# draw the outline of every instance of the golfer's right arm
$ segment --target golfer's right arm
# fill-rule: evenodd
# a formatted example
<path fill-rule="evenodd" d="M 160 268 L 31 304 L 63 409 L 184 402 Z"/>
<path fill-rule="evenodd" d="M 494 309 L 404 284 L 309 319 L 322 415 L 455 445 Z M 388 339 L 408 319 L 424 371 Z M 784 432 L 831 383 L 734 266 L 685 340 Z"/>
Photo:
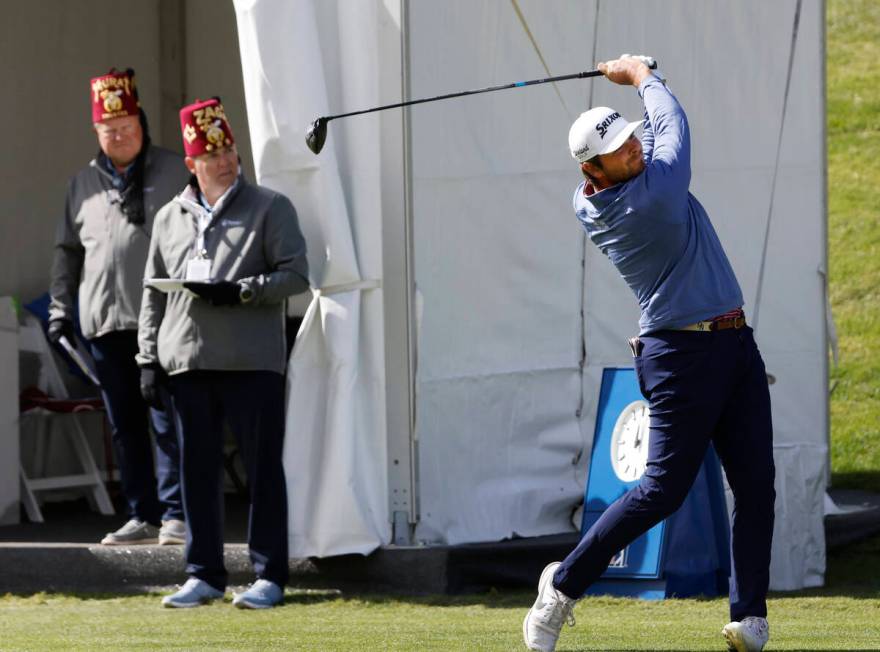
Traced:
<path fill-rule="evenodd" d="M 648 75 L 638 84 L 638 91 L 643 100 L 653 133 L 653 149 L 651 159 L 646 169 L 647 175 L 662 183 L 664 188 L 674 194 L 687 193 L 690 181 L 690 143 L 689 128 L 686 116 L 682 107 L 663 82 L 652 75 Z"/>
<path fill-rule="evenodd" d="M 690 149 L 689 130 L 686 116 L 681 106 L 662 81 L 638 58 L 625 57 L 600 63 L 597 68 L 613 83 L 635 86 L 643 100 L 653 141 L 650 160 L 647 164 L 642 181 L 650 190 L 655 200 L 665 203 L 675 203 L 686 197 L 690 181 Z"/>

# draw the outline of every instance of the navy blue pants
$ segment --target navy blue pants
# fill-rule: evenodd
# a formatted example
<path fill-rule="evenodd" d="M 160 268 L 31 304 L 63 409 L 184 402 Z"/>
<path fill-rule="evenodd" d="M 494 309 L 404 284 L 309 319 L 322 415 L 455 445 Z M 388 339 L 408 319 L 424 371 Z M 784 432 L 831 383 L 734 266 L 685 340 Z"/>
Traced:
<path fill-rule="evenodd" d="M 115 455 L 119 468 L 122 491 L 130 516 L 159 526 L 161 520 L 183 519 L 179 470 L 179 446 L 173 423 L 169 417 L 170 397 L 166 386 L 159 387 L 166 409 L 160 411 L 146 405 L 140 393 L 140 370 L 135 361 L 138 348 L 136 331 L 129 330 L 110 333 L 88 341 L 90 347 L 111 427 Z M 149 427 L 151 422 L 156 444 L 155 468 Z"/>
<path fill-rule="evenodd" d="M 711 440 L 719 456 L 734 496 L 730 606 L 731 619 L 739 621 L 748 616 L 765 617 L 775 500 L 771 410 L 766 372 L 750 327 L 712 332 L 661 331 L 642 337 L 643 349 L 634 361 L 641 391 L 650 404 L 650 435 L 647 468 L 638 485 L 608 507 L 553 576 L 555 588 L 576 599 L 604 572 L 611 558 L 640 535 L 676 511 L 685 498 L 697 474 Z"/>
<path fill-rule="evenodd" d="M 248 482 L 250 505 L 248 531 L 248 543 L 251 562 L 258 578 L 269 580 L 283 587 L 288 581 L 288 554 L 286 485 L 282 463 L 284 431 L 284 379 L 282 375 L 267 371 L 192 371 L 171 376 L 172 398 L 181 442 L 183 498 L 187 527 L 185 555 L 187 573 L 208 583 L 218 590 L 225 590 L 228 575 L 223 562 L 223 467 L 224 423 L 228 423 L 235 437 L 244 462 Z"/>

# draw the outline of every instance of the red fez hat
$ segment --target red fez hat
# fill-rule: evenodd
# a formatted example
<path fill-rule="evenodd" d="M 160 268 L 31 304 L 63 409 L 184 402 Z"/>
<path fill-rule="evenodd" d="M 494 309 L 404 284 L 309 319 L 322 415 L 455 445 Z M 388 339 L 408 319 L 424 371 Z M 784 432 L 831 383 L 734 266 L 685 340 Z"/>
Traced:
<path fill-rule="evenodd" d="M 186 106 L 180 110 L 180 118 L 185 154 L 190 157 L 200 156 L 234 144 L 234 138 L 223 107 L 219 99 L 215 97 L 205 101 L 197 101 L 193 104 Z"/>
<path fill-rule="evenodd" d="M 117 71 L 114 67 L 108 74 L 91 79 L 92 111 L 93 123 L 99 123 L 110 119 L 127 116 L 138 116 L 140 112 L 138 97 L 134 79 L 134 70 L 130 68 L 124 71 Z"/>

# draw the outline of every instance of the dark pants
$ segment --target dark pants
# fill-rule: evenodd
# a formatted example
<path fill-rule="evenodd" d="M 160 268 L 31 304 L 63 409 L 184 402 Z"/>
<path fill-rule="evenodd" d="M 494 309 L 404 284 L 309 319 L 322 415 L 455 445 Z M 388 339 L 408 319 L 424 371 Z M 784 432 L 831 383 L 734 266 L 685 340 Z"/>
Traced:
<path fill-rule="evenodd" d="M 712 332 L 661 331 L 641 338 L 644 348 L 635 362 L 640 388 L 650 405 L 650 436 L 647 468 L 638 485 L 609 506 L 555 573 L 554 586 L 568 596 L 578 598 L 604 572 L 612 556 L 679 508 L 693 483 L 710 441 L 714 443 L 734 496 L 730 606 L 732 621 L 748 616 L 765 617 L 775 498 L 770 400 L 765 368 L 749 327 Z"/>
<path fill-rule="evenodd" d="M 98 377 L 102 385 L 102 394 L 111 426 L 115 455 L 119 466 L 121 486 L 130 516 L 157 525 L 163 520 L 183 519 L 179 471 L 179 447 L 174 425 L 168 415 L 170 408 L 170 396 L 165 385 L 160 389 L 166 409 L 162 411 L 147 407 L 140 393 L 140 370 L 135 361 L 138 348 L 136 331 L 118 331 L 88 341 Z M 152 423 L 156 444 L 155 471 L 148 423 Z"/>
<path fill-rule="evenodd" d="M 284 431 L 284 379 L 282 375 L 266 371 L 192 371 L 171 376 L 171 385 L 177 425 L 181 440 L 183 497 L 187 525 L 186 568 L 188 574 L 203 580 L 219 590 L 225 590 L 227 575 L 223 560 L 223 534 L 222 459 L 224 439 L 224 422 L 228 424 L 236 439 L 247 473 L 250 504 L 248 532 L 250 559 L 258 578 L 270 580 L 283 588 L 288 579 L 287 501 L 282 459 Z"/>

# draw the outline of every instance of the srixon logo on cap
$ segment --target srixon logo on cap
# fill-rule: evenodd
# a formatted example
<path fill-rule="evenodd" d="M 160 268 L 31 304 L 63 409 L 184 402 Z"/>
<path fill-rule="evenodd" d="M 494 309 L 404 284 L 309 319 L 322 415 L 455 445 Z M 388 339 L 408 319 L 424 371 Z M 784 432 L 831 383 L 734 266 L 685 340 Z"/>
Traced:
<path fill-rule="evenodd" d="M 600 138 L 603 139 L 606 134 L 609 127 L 613 122 L 621 117 L 620 112 L 614 112 L 603 120 L 601 123 L 597 124 L 595 128 L 600 134 Z"/>

